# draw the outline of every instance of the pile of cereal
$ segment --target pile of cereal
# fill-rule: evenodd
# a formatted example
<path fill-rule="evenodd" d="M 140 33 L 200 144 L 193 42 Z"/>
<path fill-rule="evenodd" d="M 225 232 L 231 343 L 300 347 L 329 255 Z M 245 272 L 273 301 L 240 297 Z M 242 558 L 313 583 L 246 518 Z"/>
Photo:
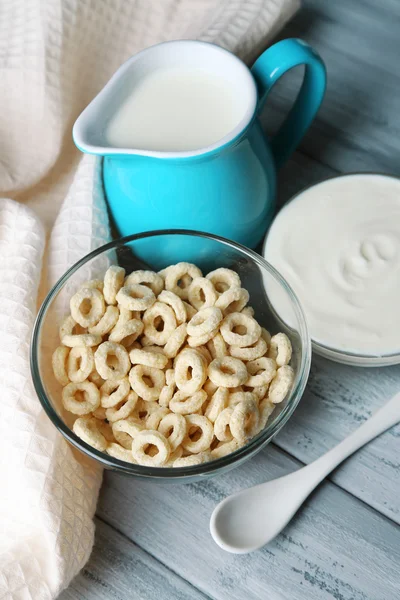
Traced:
<path fill-rule="evenodd" d="M 289 366 L 292 350 L 288 337 L 282 333 L 272 336 L 253 319 L 254 311 L 247 305 L 249 297 L 236 272 L 220 267 L 204 277 L 198 267 L 189 263 L 178 263 L 159 272 L 135 271 L 125 277 L 125 269 L 111 265 L 102 280 L 93 280 L 84 284 L 70 300 L 71 315 L 66 318 L 60 328 L 61 345 L 55 350 L 52 360 L 55 377 L 63 387 L 62 398 L 64 408 L 77 416 L 73 426 L 75 434 L 95 448 L 123 461 L 154 467 L 180 467 L 198 464 L 224 456 L 242 446 L 263 429 L 276 404 L 283 400 L 291 387 L 294 377 L 293 369 Z"/>

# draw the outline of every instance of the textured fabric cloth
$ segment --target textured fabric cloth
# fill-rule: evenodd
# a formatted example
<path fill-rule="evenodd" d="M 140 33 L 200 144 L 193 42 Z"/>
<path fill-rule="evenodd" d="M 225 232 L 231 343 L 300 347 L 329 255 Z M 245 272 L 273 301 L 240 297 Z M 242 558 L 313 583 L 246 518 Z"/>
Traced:
<path fill-rule="evenodd" d="M 123 61 L 136 52 L 156 42 L 173 39 L 194 38 L 217 43 L 235 52 L 245 60 L 252 61 L 297 8 L 300 0 L 2 0 L 0 7 L 0 287 L 0 477 L 2 484 L 0 499 L 0 598 L 10 600 L 46 600 L 56 597 L 88 560 L 93 542 L 93 516 L 101 480 L 101 470 L 72 449 L 57 432 L 44 413 L 34 391 L 29 371 L 29 343 L 38 303 L 49 288 L 71 264 L 96 247 L 108 241 L 110 235 L 100 173 L 101 164 L 92 157 L 82 156 L 72 145 L 71 128 L 77 116 Z"/>

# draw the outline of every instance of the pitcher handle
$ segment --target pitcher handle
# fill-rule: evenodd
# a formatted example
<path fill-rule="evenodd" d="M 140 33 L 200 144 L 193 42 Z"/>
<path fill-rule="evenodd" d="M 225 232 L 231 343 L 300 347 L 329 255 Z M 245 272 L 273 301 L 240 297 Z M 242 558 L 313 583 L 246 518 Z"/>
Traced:
<path fill-rule="evenodd" d="M 305 65 L 304 79 L 300 90 L 293 106 L 279 130 L 271 140 L 271 146 L 277 169 L 281 166 L 295 149 L 311 124 L 322 102 L 326 86 L 326 70 L 323 61 L 313 48 L 301 40 L 292 38 L 280 41 L 269 48 L 257 59 L 251 70 L 257 85 L 259 97 L 258 112 L 262 111 L 269 93 L 276 81 L 285 73 L 296 66 Z"/>

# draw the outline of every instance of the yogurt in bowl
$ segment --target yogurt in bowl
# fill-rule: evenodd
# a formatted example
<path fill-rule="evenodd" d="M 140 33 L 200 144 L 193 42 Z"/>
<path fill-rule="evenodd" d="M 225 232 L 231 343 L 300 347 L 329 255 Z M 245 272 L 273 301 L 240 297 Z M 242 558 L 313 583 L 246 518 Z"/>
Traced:
<path fill-rule="evenodd" d="M 315 352 L 348 364 L 377 366 L 400 363 L 400 180 L 394 177 L 376 174 L 350 174 L 327 180 L 303 191 L 290 201 L 277 216 L 268 233 L 264 244 L 263 255 L 287 280 L 299 298 L 306 315 Z M 285 306 L 277 289 L 270 292 L 270 298 L 280 316 L 285 320 Z"/>

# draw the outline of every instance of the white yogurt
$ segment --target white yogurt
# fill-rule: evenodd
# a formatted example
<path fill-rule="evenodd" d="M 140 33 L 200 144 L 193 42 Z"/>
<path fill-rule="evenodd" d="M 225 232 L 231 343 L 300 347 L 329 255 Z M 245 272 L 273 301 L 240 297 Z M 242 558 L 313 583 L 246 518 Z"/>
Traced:
<path fill-rule="evenodd" d="M 328 347 L 352 353 L 376 356 L 398 352 L 400 348 L 400 180 L 386 176 L 370 174 L 339 177 L 323 182 L 303 192 L 281 210 L 272 225 L 264 245 L 264 256 L 286 279 L 293 288 L 303 306 L 313 340 Z M 285 321 L 286 309 L 278 290 L 271 289 L 270 296 L 273 305 Z"/>

